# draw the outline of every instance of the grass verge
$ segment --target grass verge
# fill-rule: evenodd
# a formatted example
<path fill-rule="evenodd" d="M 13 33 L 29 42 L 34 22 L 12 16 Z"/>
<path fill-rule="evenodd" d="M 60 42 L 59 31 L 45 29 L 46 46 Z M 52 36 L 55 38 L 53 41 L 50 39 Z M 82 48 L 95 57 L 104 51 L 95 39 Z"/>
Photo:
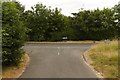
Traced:
<path fill-rule="evenodd" d="M 118 76 L 118 42 L 117 41 L 113 41 L 109 44 L 101 43 L 94 46 L 88 51 L 88 54 L 92 61 L 92 63 L 90 63 L 94 68 L 96 70 L 100 73 L 101 73 L 104 78 L 117 78 Z"/>
<path fill-rule="evenodd" d="M 21 75 L 24 71 L 26 67 L 28 64 L 29 60 L 29 56 L 26 54 L 25 54 L 22 59 L 22 61 L 20 65 L 16 67 L 17 66 L 12 66 L 3 68 L 2 73 L 2 78 L 18 78 L 20 75 L 21 77 Z"/>

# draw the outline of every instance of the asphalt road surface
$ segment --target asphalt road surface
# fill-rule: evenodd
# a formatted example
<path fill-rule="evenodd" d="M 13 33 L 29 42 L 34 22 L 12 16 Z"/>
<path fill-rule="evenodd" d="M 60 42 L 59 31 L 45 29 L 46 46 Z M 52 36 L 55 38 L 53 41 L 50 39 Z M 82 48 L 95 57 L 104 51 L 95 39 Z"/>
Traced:
<path fill-rule="evenodd" d="M 29 54 L 30 58 L 30 62 L 28 67 L 20 78 L 98 78 L 94 71 L 87 65 L 86 64 L 83 59 L 82 54 L 91 47 L 92 44 L 88 43 L 83 43 L 77 44 L 71 43 L 58 43 L 54 44 L 42 43 L 41 44 L 37 43 L 28 43 L 30 44 L 26 44 L 24 48 L 27 53 Z"/>

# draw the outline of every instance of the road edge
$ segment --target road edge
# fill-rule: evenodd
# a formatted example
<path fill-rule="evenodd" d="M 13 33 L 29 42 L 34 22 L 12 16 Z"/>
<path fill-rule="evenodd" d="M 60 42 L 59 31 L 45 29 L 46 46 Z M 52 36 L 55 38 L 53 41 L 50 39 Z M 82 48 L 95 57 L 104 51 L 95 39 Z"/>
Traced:
<path fill-rule="evenodd" d="M 29 65 L 30 61 L 30 58 L 28 54 L 26 54 L 24 55 L 28 58 L 26 62 L 25 66 L 22 70 L 21 72 L 17 77 L 18 79 L 21 75 L 22 77 L 22 75 L 25 71 Z"/>
<path fill-rule="evenodd" d="M 82 56 L 83 60 L 88 67 L 94 72 L 95 72 L 96 76 L 99 78 L 104 78 L 102 75 L 102 74 L 95 70 L 93 66 L 89 64 L 93 61 L 90 59 L 90 58 L 88 54 L 88 51 L 91 49 L 89 49 L 83 53 Z"/>

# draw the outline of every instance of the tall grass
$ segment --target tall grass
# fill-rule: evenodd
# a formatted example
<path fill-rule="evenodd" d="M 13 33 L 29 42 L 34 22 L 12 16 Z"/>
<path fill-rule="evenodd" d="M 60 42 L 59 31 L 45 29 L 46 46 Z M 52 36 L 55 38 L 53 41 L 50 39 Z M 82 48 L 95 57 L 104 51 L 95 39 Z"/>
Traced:
<path fill-rule="evenodd" d="M 118 76 L 118 42 L 116 41 L 112 41 L 110 44 L 102 43 L 96 45 L 92 47 L 89 51 L 89 55 L 92 61 L 91 65 L 93 65 L 96 70 L 101 73 L 102 73 L 103 77 L 108 78 L 117 78 Z"/>

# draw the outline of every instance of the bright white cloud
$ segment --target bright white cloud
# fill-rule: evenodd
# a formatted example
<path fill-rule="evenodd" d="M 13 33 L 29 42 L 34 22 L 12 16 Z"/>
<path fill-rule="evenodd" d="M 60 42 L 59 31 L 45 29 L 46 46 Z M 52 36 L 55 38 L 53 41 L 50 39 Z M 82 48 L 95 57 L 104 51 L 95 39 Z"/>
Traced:
<path fill-rule="evenodd" d="M 66 15 L 69 15 L 74 12 L 79 12 L 77 11 L 81 8 L 88 9 L 94 9 L 98 8 L 103 9 L 105 7 L 111 8 L 112 7 L 113 7 L 116 3 L 117 5 L 120 0 L 19 0 L 17 1 L 21 2 L 21 4 L 25 5 L 26 9 L 30 9 L 31 7 L 32 6 L 39 2 L 42 3 L 47 6 L 51 6 L 53 8 L 57 7 L 62 9 L 62 13 Z"/>

